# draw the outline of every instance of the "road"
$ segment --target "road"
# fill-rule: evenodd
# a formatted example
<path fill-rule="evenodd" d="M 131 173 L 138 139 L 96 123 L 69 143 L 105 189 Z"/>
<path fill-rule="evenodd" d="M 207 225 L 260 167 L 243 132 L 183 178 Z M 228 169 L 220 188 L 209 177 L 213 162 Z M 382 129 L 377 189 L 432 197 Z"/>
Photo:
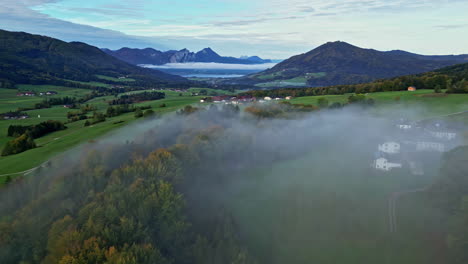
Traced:
<path fill-rule="evenodd" d="M 393 233 L 397 232 L 397 215 L 396 211 L 397 205 L 398 200 L 403 196 L 410 194 L 427 191 L 430 187 L 431 186 L 426 186 L 428 187 L 419 188 L 410 190 L 395 192 L 391 194 L 389 199 L 388 202 L 388 208 L 389 226 L 389 230 L 392 234 Z"/>
<path fill-rule="evenodd" d="M 20 172 L 4 174 L 0 175 L 0 177 L 4 177 L 16 175 L 27 175 L 33 172 L 41 167 L 45 167 L 45 165 L 50 161 L 46 161 L 40 165 L 30 169 Z"/>

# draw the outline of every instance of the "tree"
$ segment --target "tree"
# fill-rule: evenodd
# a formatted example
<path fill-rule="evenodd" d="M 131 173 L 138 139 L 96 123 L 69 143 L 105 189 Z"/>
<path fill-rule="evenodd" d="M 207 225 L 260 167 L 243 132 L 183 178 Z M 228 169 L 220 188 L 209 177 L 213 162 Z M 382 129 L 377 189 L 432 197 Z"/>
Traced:
<path fill-rule="evenodd" d="M 139 118 L 143 117 L 143 111 L 139 108 L 137 108 L 134 115 L 136 117 L 134 118 Z"/>
<path fill-rule="evenodd" d="M 324 108 L 328 107 L 329 103 L 329 101 L 324 97 L 322 97 L 318 99 L 318 104 L 320 108 Z"/>
<path fill-rule="evenodd" d="M 25 133 L 19 137 L 8 142 L 7 143 L 2 152 L 2 156 L 6 156 L 20 153 L 33 148 L 36 148 L 36 145 L 34 141 L 32 136 L 28 133 Z"/>
<path fill-rule="evenodd" d="M 435 86 L 434 91 L 436 93 L 441 93 L 441 89 L 442 90 L 440 85 L 439 84 Z"/>
<path fill-rule="evenodd" d="M 145 117 L 153 116 L 155 113 L 152 109 L 149 109 L 145 111 L 143 115 Z"/>

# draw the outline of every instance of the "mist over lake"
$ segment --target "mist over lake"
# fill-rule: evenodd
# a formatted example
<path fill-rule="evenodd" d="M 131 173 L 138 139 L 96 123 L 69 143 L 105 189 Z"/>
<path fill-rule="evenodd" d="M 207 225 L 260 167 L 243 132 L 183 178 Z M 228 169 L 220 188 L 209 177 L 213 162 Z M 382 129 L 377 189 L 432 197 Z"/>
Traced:
<path fill-rule="evenodd" d="M 236 64 L 214 63 L 168 63 L 170 64 L 158 65 L 139 65 L 146 68 L 156 69 L 168 73 L 178 75 L 185 77 L 212 78 L 235 78 L 259 72 L 270 68 L 276 65 L 276 63 L 254 64 L 247 65 L 243 64 Z"/>

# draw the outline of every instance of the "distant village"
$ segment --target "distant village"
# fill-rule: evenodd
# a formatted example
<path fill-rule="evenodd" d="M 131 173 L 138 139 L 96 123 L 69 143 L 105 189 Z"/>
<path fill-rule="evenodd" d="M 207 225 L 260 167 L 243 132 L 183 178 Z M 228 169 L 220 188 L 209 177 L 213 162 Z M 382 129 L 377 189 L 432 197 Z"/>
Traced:
<path fill-rule="evenodd" d="M 394 139 L 385 141 L 378 145 L 375 154 L 374 160 L 372 167 L 379 171 L 388 172 L 397 169 L 408 168 L 413 175 L 424 175 L 424 157 L 432 154 L 436 154 L 440 155 L 445 152 L 456 146 L 456 143 L 459 136 L 458 129 L 448 126 L 445 122 L 440 120 L 429 122 L 411 122 L 401 119 L 395 122 L 394 127 L 396 133 Z"/>
<path fill-rule="evenodd" d="M 59 93 L 55 91 L 49 91 L 36 93 L 36 92 L 27 91 L 25 92 L 20 92 L 15 95 L 22 97 L 23 96 L 27 96 L 31 97 L 36 96 L 43 96 L 52 95 L 56 95 Z"/>
<path fill-rule="evenodd" d="M 293 98 L 290 96 L 288 96 L 284 98 L 280 97 L 271 97 L 257 98 L 249 95 L 243 96 L 239 96 L 224 95 L 220 96 L 217 96 L 202 98 L 199 103 L 205 103 L 210 102 L 214 103 L 235 104 L 240 104 L 254 102 L 264 103 L 269 101 L 290 100 Z"/>

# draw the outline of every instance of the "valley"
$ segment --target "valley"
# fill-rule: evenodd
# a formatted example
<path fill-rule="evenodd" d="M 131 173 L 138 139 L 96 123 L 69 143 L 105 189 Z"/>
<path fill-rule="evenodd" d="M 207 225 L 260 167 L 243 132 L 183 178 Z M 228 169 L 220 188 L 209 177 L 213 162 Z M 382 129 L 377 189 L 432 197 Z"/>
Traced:
<path fill-rule="evenodd" d="M 46 31 L 31 30 L 37 34 L 0 30 L 0 262 L 8 264 L 155 264 L 290 264 L 467 264 L 468 257 L 468 55 L 422 55 L 401 50 L 380 51 L 394 45 L 411 51 L 425 35 L 423 54 L 460 54 L 459 41 L 454 41 L 442 49 L 443 39 L 436 33 L 444 30 L 444 37 L 464 29 L 463 25 L 431 25 L 430 35 L 420 28 L 425 18 L 408 26 L 407 34 L 395 34 L 396 21 L 367 33 L 368 22 L 359 18 L 391 6 L 392 16 L 405 21 L 392 3 L 315 3 L 313 9 L 306 3 L 261 3 L 237 1 L 179 2 L 161 6 L 154 3 L 114 3 L 108 0 L 84 5 L 61 1 L 8 4 L 8 17 L 23 13 L 44 24 L 44 19 L 54 24 Z M 433 20 L 440 4 L 407 3 L 415 17 L 421 19 L 421 9 Z M 364 47 L 376 45 L 379 50 L 323 39 L 339 35 Z M 68 28 L 86 28 L 86 34 L 70 33 Z M 359 17 L 351 18 L 355 5 L 360 10 Z M 451 8 L 450 17 L 457 18 L 457 10 Z M 221 56 L 207 45 L 230 56 Z M 62 21 L 56 17 L 70 16 L 70 20 Z M 262 59 L 286 56 L 285 60 Z M 383 14 L 378 22 L 389 22 Z M 396 42 L 399 37 L 412 41 Z M 229 15 L 242 12 L 240 18 Z M 126 28 L 121 33 L 113 27 Z M 318 19 L 324 23 L 308 23 Z"/>

